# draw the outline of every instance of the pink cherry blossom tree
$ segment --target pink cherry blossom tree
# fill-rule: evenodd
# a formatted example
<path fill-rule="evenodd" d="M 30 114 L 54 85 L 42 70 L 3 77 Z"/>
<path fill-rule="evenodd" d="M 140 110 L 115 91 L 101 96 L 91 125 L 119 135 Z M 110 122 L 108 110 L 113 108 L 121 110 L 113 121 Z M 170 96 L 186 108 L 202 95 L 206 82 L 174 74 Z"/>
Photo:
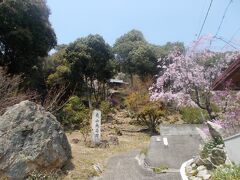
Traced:
<path fill-rule="evenodd" d="M 176 50 L 170 53 L 167 59 L 161 60 L 161 66 L 158 68 L 164 69 L 157 77 L 155 84 L 150 88 L 151 98 L 152 101 L 161 100 L 167 102 L 175 102 L 179 106 L 195 106 L 207 111 L 210 119 L 215 121 L 216 115 L 213 110 L 213 97 L 212 86 L 215 79 L 228 67 L 229 63 L 237 57 L 238 53 L 233 53 L 226 54 L 214 52 L 202 47 L 203 43 L 210 38 L 202 38 L 193 43 L 191 47 L 186 50 L 186 52 L 182 53 L 180 51 Z M 164 63 L 162 62 L 172 62 L 170 63 Z"/>
<path fill-rule="evenodd" d="M 240 92 L 234 91 L 228 90 L 230 89 L 226 89 L 222 91 L 217 91 L 213 93 L 213 101 L 217 104 L 220 109 L 219 113 L 218 114 L 218 120 L 216 120 L 223 128 L 230 129 L 235 130 L 233 129 L 239 130 L 240 126 Z"/>

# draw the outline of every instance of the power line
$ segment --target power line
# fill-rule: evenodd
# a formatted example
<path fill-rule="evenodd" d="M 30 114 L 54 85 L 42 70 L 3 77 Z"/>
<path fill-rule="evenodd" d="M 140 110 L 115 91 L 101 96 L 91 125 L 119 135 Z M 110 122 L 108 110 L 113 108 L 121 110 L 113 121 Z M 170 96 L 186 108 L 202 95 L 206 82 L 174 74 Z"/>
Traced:
<path fill-rule="evenodd" d="M 230 0 L 227 6 L 224 11 L 224 13 L 222 17 L 221 21 L 215 34 L 215 36 L 217 36 L 221 28 L 225 18 L 228 10 L 233 1 L 234 0 Z"/>
<path fill-rule="evenodd" d="M 219 37 L 215 36 L 214 38 L 222 41 L 230 46 L 235 49 L 237 50 L 239 49 L 232 44 L 230 43 L 232 42 L 229 42 L 221 37 Z"/>
<path fill-rule="evenodd" d="M 229 41 L 231 42 L 239 32 L 240 30 L 240 26 L 231 37 Z"/>
<path fill-rule="evenodd" d="M 228 39 L 228 43 L 232 43 L 232 42 L 237 34 L 238 34 L 240 30 L 240 26 L 233 34 L 229 40 Z M 222 49 L 222 51 L 225 47 L 226 49 L 227 44 L 223 46 Z"/>
<path fill-rule="evenodd" d="M 194 35 L 194 37 L 195 39 L 198 35 L 198 31 L 202 23 L 202 19 L 204 14 L 205 14 L 205 10 L 207 7 L 208 5 L 208 1 L 210 0 L 204 0 L 204 3 L 201 8 L 201 13 L 199 14 L 198 21 L 197 22 L 195 31 L 196 31 Z"/>
<path fill-rule="evenodd" d="M 213 0 L 211 0 L 211 2 L 210 3 L 206 14 L 202 25 L 200 31 L 198 35 L 198 40 L 200 38 L 202 31 L 206 22 L 208 16 L 213 3 Z"/>
<path fill-rule="evenodd" d="M 234 0 L 230 0 L 224 11 L 224 12 L 219 25 L 215 34 L 213 37 L 213 38 L 218 39 L 219 39 L 219 37 L 217 38 L 218 35 L 222 26 L 227 13 L 229 8 L 233 1 Z M 233 46 L 231 43 L 232 42 L 229 42 L 225 40 L 223 41 L 227 43 L 226 44 L 230 45 L 231 44 L 231 46 Z M 211 40 L 210 43 L 210 47 L 208 48 L 211 48 L 213 40 Z M 219 40 L 224 40 L 222 38 Z"/>

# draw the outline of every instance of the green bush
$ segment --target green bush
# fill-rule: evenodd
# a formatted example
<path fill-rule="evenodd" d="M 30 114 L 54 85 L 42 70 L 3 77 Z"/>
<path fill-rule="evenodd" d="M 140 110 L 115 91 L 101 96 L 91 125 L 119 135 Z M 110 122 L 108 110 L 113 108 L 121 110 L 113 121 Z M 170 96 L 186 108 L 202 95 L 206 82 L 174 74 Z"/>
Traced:
<path fill-rule="evenodd" d="M 208 118 L 208 115 L 206 111 L 198 108 L 190 107 L 184 107 L 180 109 L 180 113 L 182 116 L 183 121 L 190 124 L 202 124 L 203 122 L 203 118 Z"/>
<path fill-rule="evenodd" d="M 74 128 L 74 129 L 78 128 L 78 129 L 86 126 L 89 125 L 89 121 L 90 113 L 89 109 L 83 104 L 80 98 L 76 96 L 71 96 L 68 101 L 64 106 L 61 113 L 61 120 L 62 124 L 68 127 Z"/>
<path fill-rule="evenodd" d="M 221 166 L 216 169 L 212 175 L 212 176 L 211 180 L 239 180 L 240 178 L 240 166 L 232 165 L 234 166 L 228 165 L 223 165 L 225 166 Z"/>
<path fill-rule="evenodd" d="M 147 126 L 149 130 L 153 133 L 155 133 L 157 132 L 157 128 L 160 124 L 162 122 L 162 118 L 165 114 L 163 110 L 155 103 L 151 102 L 150 102 L 146 104 L 145 105 L 140 107 L 136 113 L 137 119 L 137 123 L 140 125 Z"/>
<path fill-rule="evenodd" d="M 150 99 L 149 94 L 145 93 L 135 92 L 133 92 L 126 97 L 125 103 L 131 114 L 137 119 L 134 123 L 135 124 L 136 124 L 148 127 L 152 134 L 157 132 L 157 128 L 162 121 L 162 119 L 165 115 L 165 110 L 164 112 L 163 108 L 159 102 L 151 102 Z"/>
<path fill-rule="evenodd" d="M 137 112 L 141 106 L 143 106 L 149 102 L 149 98 L 150 99 L 148 94 L 146 93 L 134 92 L 130 94 L 125 98 L 125 104 L 127 108 L 128 108 L 131 113 Z"/>
<path fill-rule="evenodd" d="M 111 104 L 107 101 L 102 101 L 100 104 L 100 109 L 102 112 L 102 120 L 103 122 L 107 122 L 108 121 L 109 115 L 111 111 Z"/>
<path fill-rule="evenodd" d="M 91 131 L 91 127 L 89 123 L 88 125 L 84 125 L 86 126 L 80 128 L 80 133 L 82 134 L 85 144 L 87 141 L 87 140 L 90 136 Z"/>

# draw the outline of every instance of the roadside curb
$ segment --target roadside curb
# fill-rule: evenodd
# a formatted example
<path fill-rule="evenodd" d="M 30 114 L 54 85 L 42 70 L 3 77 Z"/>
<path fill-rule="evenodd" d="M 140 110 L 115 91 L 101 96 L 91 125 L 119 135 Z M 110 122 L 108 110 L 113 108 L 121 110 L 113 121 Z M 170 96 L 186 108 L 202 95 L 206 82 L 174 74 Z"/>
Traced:
<path fill-rule="evenodd" d="M 193 162 L 193 159 L 191 159 L 183 163 L 180 169 L 180 173 L 182 178 L 182 180 L 189 180 L 188 176 L 186 174 L 186 170 L 185 170 L 187 165 Z"/>

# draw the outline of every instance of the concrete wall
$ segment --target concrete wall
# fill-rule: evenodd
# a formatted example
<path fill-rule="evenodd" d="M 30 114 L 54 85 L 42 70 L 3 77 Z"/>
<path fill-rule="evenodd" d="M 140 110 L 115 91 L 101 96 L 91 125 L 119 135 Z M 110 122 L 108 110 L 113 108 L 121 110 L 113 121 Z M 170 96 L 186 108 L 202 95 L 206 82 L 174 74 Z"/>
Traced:
<path fill-rule="evenodd" d="M 238 164 L 240 164 L 240 134 L 237 134 L 237 135 L 230 137 L 224 140 L 226 146 L 226 150 L 230 160 L 235 163 Z"/>

